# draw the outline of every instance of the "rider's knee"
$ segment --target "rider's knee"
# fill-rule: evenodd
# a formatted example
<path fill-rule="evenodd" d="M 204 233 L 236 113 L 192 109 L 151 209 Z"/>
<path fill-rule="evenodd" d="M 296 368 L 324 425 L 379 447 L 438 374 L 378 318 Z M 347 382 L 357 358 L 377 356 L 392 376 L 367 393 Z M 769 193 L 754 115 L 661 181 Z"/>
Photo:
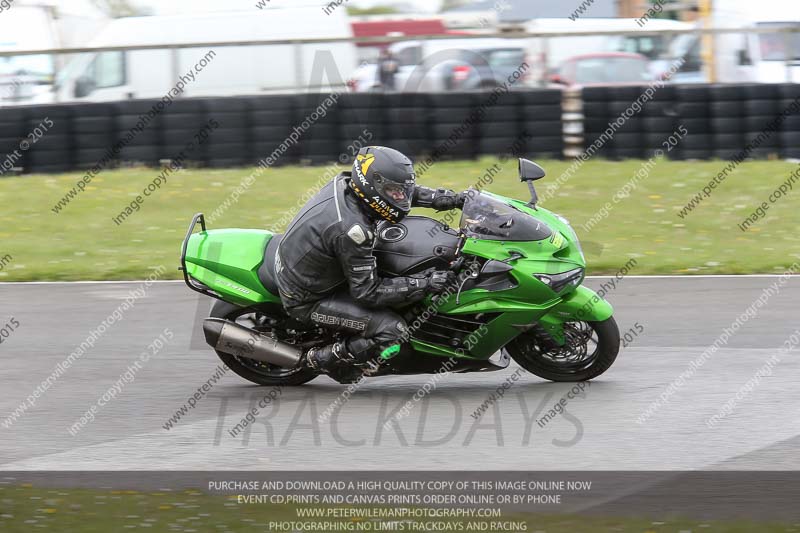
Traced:
<path fill-rule="evenodd" d="M 366 336 L 375 338 L 379 340 L 383 343 L 391 343 L 405 340 L 408 330 L 407 322 L 400 316 L 394 313 L 381 313 L 381 316 L 376 317 L 371 321 L 369 330 L 366 332 Z"/>

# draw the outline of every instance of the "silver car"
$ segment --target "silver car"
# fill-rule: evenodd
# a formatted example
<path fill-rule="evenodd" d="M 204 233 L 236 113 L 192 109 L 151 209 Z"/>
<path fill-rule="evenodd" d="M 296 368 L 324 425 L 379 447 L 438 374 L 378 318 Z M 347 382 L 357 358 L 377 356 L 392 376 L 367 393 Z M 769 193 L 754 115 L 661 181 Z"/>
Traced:
<path fill-rule="evenodd" d="M 503 85 L 522 87 L 528 84 L 529 65 L 526 60 L 526 48 L 523 41 L 508 39 L 449 39 L 447 40 L 409 41 L 395 43 L 389 47 L 393 59 L 398 65 L 394 81 L 395 90 L 401 92 L 432 92 L 490 90 Z M 357 92 L 382 91 L 387 89 L 380 81 L 378 63 L 361 65 L 354 75 L 350 84 L 351 89 Z"/>

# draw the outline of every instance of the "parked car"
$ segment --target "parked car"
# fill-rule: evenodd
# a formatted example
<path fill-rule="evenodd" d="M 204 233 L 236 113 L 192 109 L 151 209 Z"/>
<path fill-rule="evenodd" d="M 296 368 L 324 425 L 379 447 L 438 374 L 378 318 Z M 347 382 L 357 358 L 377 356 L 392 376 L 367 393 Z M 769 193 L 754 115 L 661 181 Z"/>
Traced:
<path fill-rule="evenodd" d="M 522 46 L 514 47 L 508 45 L 496 47 L 480 47 L 468 50 L 462 50 L 459 57 L 453 62 L 451 67 L 444 73 L 446 89 L 451 91 L 478 90 L 490 90 L 507 83 L 526 61 L 526 52 Z M 523 80 L 527 79 L 528 69 L 523 74 Z"/>
<path fill-rule="evenodd" d="M 476 38 L 422 41 L 406 41 L 395 43 L 388 48 L 398 63 L 398 71 L 395 78 L 395 89 L 401 92 L 431 92 L 489 90 L 507 83 L 510 76 L 520 70 L 520 76 L 514 80 L 514 85 L 520 87 L 527 84 L 529 70 L 523 66 L 526 62 L 526 45 L 520 40 Z M 359 92 L 382 90 L 377 74 L 377 64 L 368 64 L 358 68 L 350 87 Z"/>
<path fill-rule="evenodd" d="M 651 19 L 645 24 L 634 18 L 581 18 L 574 20 L 564 18 L 538 18 L 527 22 L 524 26 L 525 31 L 541 35 L 527 40 L 529 57 L 537 58 L 536 65 L 543 67 L 532 74 L 533 79 L 542 80 L 546 79 L 544 68 L 551 69 L 560 65 L 569 58 L 579 55 L 609 52 L 621 52 L 642 54 L 652 60 L 662 57 L 667 51 L 676 37 L 668 33 L 651 33 L 666 30 L 684 30 L 693 28 L 692 24 L 671 20 Z M 608 34 L 600 34 L 596 32 L 609 32 Z M 623 32 L 619 34 L 611 34 L 610 32 Z"/>
<path fill-rule="evenodd" d="M 653 76 L 650 71 L 648 59 L 644 55 L 625 53 L 598 53 L 594 54 L 586 54 L 572 57 L 563 62 L 557 70 L 550 78 L 551 83 L 569 87 L 577 87 L 597 85 L 634 84 L 644 84 L 653 80 Z"/>

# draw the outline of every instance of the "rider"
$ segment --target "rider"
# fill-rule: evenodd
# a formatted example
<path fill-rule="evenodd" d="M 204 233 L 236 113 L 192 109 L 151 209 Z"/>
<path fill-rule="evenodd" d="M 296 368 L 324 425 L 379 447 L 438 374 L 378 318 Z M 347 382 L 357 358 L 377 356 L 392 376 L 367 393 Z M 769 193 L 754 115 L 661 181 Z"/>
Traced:
<path fill-rule="evenodd" d="M 345 341 L 309 350 L 305 358 L 310 367 L 329 374 L 343 363 L 348 366 L 365 363 L 373 356 L 389 357 L 398 351 L 407 327 L 404 319 L 387 307 L 419 301 L 427 295 L 442 292 L 452 279 L 452 272 L 431 270 L 418 277 L 383 278 L 378 275 L 373 249 L 378 221 L 397 223 L 408 214 L 412 206 L 428 207 L 441 211 L 463 207 L 466 195 L 441 188 L 436 190 L 416 185 L 412 162 L 408 157 L 391 148 L 373 146 L 360 149 L 354 162 L 352 172 L 342 172 L 310 199 L 290 223 L 280 244 L 276 258 L 276 276 L 283 305 L 291 316 L 300 321 L 351 333 Z"/>

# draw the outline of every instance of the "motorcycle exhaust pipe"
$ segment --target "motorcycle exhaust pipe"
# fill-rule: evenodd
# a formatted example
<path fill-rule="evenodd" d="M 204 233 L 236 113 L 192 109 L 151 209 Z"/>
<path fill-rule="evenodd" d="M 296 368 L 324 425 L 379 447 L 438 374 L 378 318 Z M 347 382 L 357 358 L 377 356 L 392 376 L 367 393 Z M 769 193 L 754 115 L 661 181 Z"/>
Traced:
<path fill-rule="evenodd" d="M 292 345 L 277 340 L 228 320 L 217 318 L 208 318 L 203 321 L 203 329 L 206 341 L 209 345 L 221 352 L 239 357 L 247 358 L 275 365 L 284 368 L 293 368 L 298 366 L 302 354 L 302 350 Z"/>

